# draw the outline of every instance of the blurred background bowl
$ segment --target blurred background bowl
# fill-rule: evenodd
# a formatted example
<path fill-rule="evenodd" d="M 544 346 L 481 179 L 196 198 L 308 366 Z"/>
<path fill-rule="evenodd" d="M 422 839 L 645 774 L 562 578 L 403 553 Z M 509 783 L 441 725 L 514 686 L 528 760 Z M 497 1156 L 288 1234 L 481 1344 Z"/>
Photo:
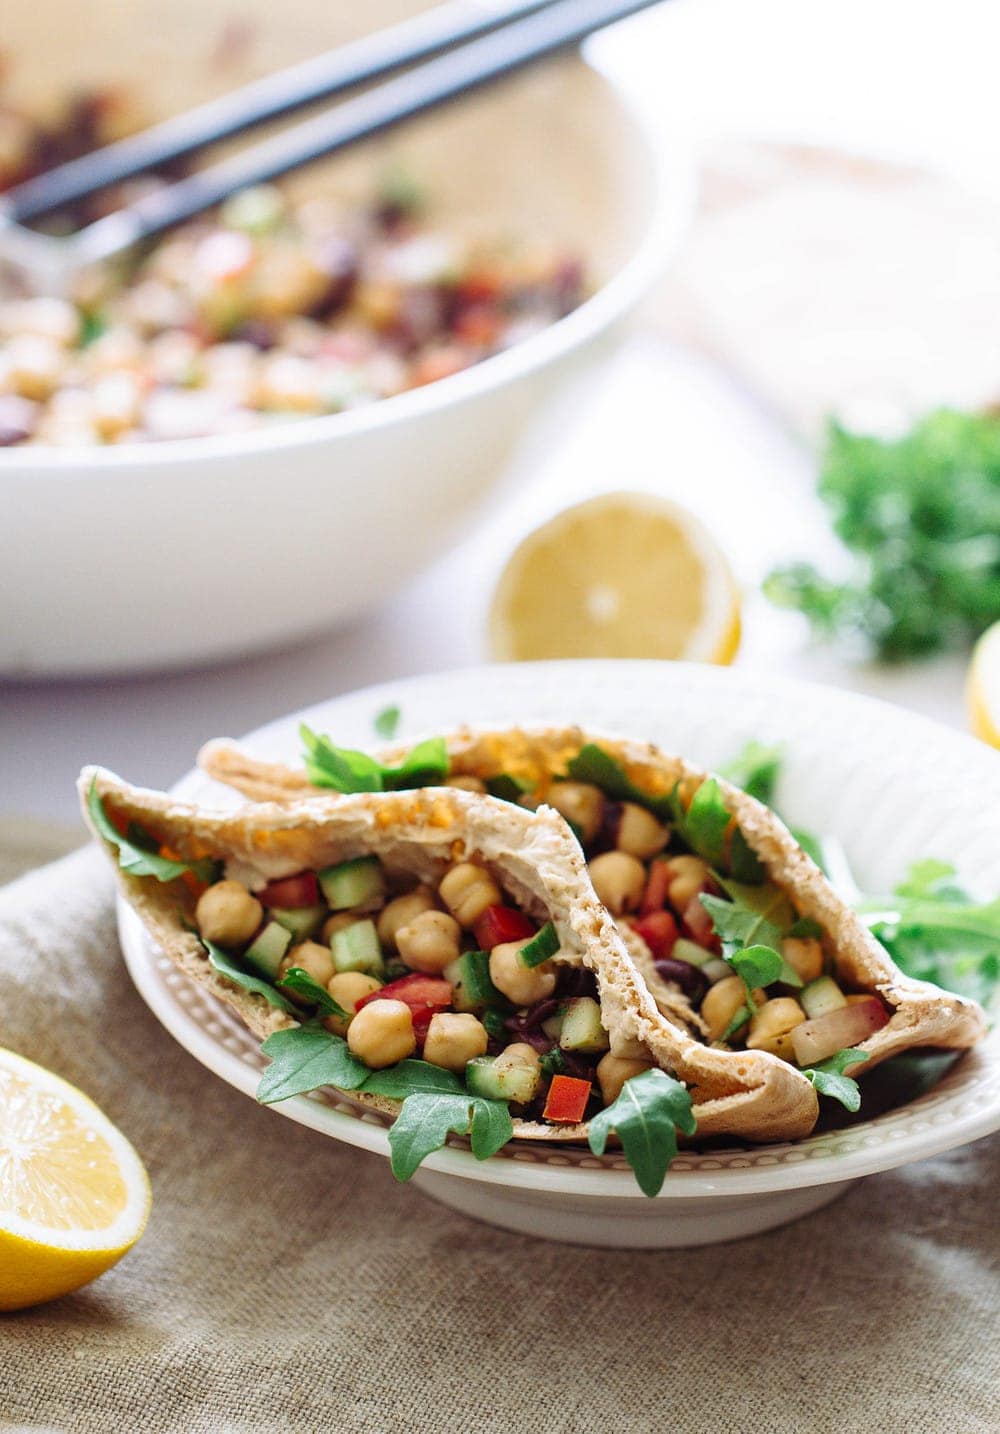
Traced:
<path fill-rule="evenodd" d="M 530 421 L 556 388 L 594 365 L 607 351 L 628 312 L 661 272 L 690 214 L 691 184 L 681 144 L 667 153 L 616 87 L 582 59 L 566 58 L 537 69 L 296 176 L 294 187 L 364 201 L 388 164 L 404 166 L 430 194 L 435 224 L 554 242 L 584 260 L 592 297 L 551 327 L 456 375 L 356 410 L 234 435 L 80 450 L 28 447 L 0 452 L 0 671 L 9 676 L 88 674 L 160 668 L 236 655 L 321 630 L 370 608 L 435 559 L 466 530 Z M 404 0 L 370 0 L 364 7 L 328 6 L 313 0 L 244 0 L 239 9 L 200 0 L 141 0 L 101 7 L 101 22 L 74 0 L 34 0 L 5 19 L 2 101 L 50 120 L 69 94 L 111 90 L 122 129 L 132 129 L 424 7 Z"/>

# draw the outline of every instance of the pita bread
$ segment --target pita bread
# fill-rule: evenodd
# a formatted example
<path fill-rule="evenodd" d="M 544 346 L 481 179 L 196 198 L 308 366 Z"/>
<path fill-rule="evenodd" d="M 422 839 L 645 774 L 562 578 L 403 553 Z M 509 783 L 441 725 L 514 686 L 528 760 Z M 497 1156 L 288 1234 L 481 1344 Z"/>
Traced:
<path fill-rule="evenodd" d="M 893 1011 L 889 1022 L 859 1046 L 869 1054 L 866 1064 L 851 1069 L 854 1076 L 895 1054 L 918 1045 L 966 1049 L 985 1034 L 985 1016 L 976 1003 L 904 975 L 851 908 L 841 898 L 772 810 L 718 777 L 724 800 L 770 879 L 788 894 L 801 916 L 817 921 L 827 934 L 838 977 L 852 989 L 877 992 Z M 801 1086 L 812 1086 L 798 1070 L 766 1052 L 717 1050 L 703 1045 L 680 1009 L 670 1013 L 661 991 L 654 991 L 658 1015 L 673 1028 L 673 1047 L 665 1058 L 651 1045 L 656 1057 L 696 1092 L 700 1135 L 738 1135 L 751 1140 L 783 1139 L 789 1126 L 799 1130 L 810 1107 Z M 622 764 L 630 780 L 651 795 L 667 795 L 680 783 L 689 794 L 708 776 L 705 771 L 650 744 L 586 733 L 577 727 L 488 731 L 462 729 L 447 739 L 452 775 L 491 777 L 505 772 L 529 782 L 543 800 L 548 782 L 565 774 L 568 761 L 588 742 L 595 742 Z M 198 762 L 212 777 L 255 799 L 337 802 L 344 799 L 311 785 L 305 773 L 252 759 L 229 741 L 216 741 L 204 748 Z M 629 933 L 632 973 L 649 977 L 650 959 L 636 933 Z M 380 754 L 387 765 L 400 762 L 407 749 L 396 746 Z M 621 1008 L 617 1017 L 627 1024 L 630 1013 Z M 785 1112 L 774 1107 L 773 1102 L 788 1103 Z"/>

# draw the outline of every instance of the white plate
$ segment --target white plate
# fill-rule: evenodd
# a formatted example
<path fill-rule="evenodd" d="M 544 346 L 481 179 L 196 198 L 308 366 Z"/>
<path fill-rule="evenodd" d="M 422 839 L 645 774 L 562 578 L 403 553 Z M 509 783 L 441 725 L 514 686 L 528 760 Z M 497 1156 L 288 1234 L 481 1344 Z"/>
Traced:
<path fill-rule="evenodd" d="M 977 742 L 869 698 L 742 671 L 676 664 L 583 662 L 487 667 L 396 682 L 335 699 L 271 724 L 241 740 L 259 757 L 296 762 L 300 719 L 344 744 L 372 745 L 374 715 L 391 702 L 402 707 L 401 738 L 447 730 L 461 723 L 576 722 L 591 729 L 641 736 L 710 766 L 722 764 L 752 737 L 786 746 L 781 804 L 791 822 L 839 837 L 865 888 L 887 892 L 913 859 L 930 855 L 953 862 L 970 887 L 992 893 L 1000 866 L 1000 758 Z M 948 1150 L 1000 1128 L 1000 1032 L 995 1032 L 924 1097 L 871 1121 L 792 1144 L 680 1154 L 657 1199 L 642 1196 L 622 1156 L 515 1143 L 487 1162 L 477 1162 L 460 1141 L 428 1158 L 415 1180 L 428 1194 L 472 1216 L 509 1228 L 570 1242 L 619 1247 L 687 1246 L 729 1239 L 773 1227 L 825 1204 L 857 1178 Z M 208 1068 L 251 1097 L 264 1064 L 254 1038 L 212 997 L 180 976 L 153 948 L 135 914 L 122 904 L 119 925 L 129 971 L 145 1000 L 170 1033 Z M 276 1105 L 279 1113 L 350 1144 L 387 1155 L 386 1122 L 326 1090 Z M 174 789 L 183 797 L 218 805 L 235 805 L 236 795 L 192 771 Z"/>

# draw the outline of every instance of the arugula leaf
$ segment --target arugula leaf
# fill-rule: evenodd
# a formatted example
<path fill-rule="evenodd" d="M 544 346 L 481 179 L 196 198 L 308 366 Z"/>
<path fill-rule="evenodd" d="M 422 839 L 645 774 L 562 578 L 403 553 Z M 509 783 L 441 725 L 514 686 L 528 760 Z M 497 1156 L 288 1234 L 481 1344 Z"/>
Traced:
<path fill-rule="evenodd" d="M 162 857 L 156 853 L 157 840 L 135 823 L 130 823 L 128 835 L 123 837 L 114 826 L 107 814 L 103 800 L 97 793 L 96 777 L 92 782 L 87 796 L 87 807 L 92 823 L 101 836 L 116 848 L 120 868 L 135 877 L 150 876 L 161 882 L 168 882 L 183 874 L 190 872 L 200 880 L 211 883 L 218 875 L 221 864 L 210 859 L 189 862 Z"/>
<path fill-rule="evenodd" d="M 328 737 L 313 733 L 306 724 L 300 724 L 299 733 L 304 749 L 304 758 L 307 775 L 313 784 L 346 793 L 383 790 L 381 765 L 368 754 L 357 750 L 335 747 Z"/>
<path fill-rule="evenodd" d="M 800 917 L 787 929 L 786 936 L 797 939 L 822 939 L 825 931 L 820 924 L 811 918 L 805 917 Z"/>
<path fill-rule="evenodd" d="M 673 814 L 673 805 L 670 795 L 655 796 L 644 791 L 630 780 L 621 763 L 596 744 L 588 743 L 567 763 L 568 774 L 573 780 L 598 786 L 607 795 L 616 801 L 627 801 L 647 808 L 663 822 L 669 821 Z"/>
<path fill-rule="evenodd" d="M 671 1162 L 677 1152 L 677 1130 L 691 1137 L 696 1129 L 690 1093 L 682 1084 L 660 1069 L 650 1069 L 626 1081 L 616 1101 L 593 1117 L 589 1125 L 588 1140 L 592 1152 L 599 1156 L 604 1153 L 608 1136 L 612 1130 L 617 1132 L 626 1157 L 644 1194 L 652 1198 L 659 1193 Z"/>
<path fill-rule="evenodd" d="M 724 802 L 718 782 L 710 776 L 699 785 L 687 810 L 682 803 L 678 782 L 670 796 L 674 823 L 679 833 L 692 851 L 717 868 L 725 865 L 735 878 L 748 884 L 760 884 L 765 878 L 764 867 L 747 842 L 740 828 L 734 825 L 729 842 L 728 862 L 725 858 L 726 841 L 733 819 Z"/>
<path fill-rule="evenodd" d="M 299 728 L 307 774 L 314 785 L 333 789 L 343 793 L 403 790 L 441 783 L 448 774 L 449 760 L 444 739 L 439 737 L 427 739 L 413 747 L 400 766 L 395 768 L 382 766 L 375 758 L 362 751 L 336 747 L 328 737 L 314 733 L 304 723 Z"/>
<path fill-rule="evenodd" d="M 256 1097 L 260 1103 L 269 1104 L 328 1085 L 347 1091 L 359 1089 L 372 1073 L 369 1068 L 351 1054 L 345 1040 L 327 1031 L 318 1024 L 309 1023 L 274 1033 L 260 1047 L 271 1063 L 260 1078 Z"/>
<path fill-rule="evenodd" d="M 239 987 L 253 994 L 261 995 L 272 1006 L 292 1014 L 298 1014 L 297 1008 L 270 983 L 248 972 L 235 958 L 218 946 L 203 937 L 199 937 L 208 954 L 209 964 L 218 972 Z"/>
<path fill-rule="evenodd" d="M 406 1097 L 401 1110 L 389 1132 L 392 1173 L 398 1181 L 410 1180 L 426 1156 L 444 1145 L 449 1133 L 466 1134 L 471 1132 L 473 1152 L 476 1158 L 482 1160 L 495 1153 L 513 1137 L 513 1125 L 506 1102 L 492 1101 L 462 1093 L 417 1092 Z"/>
<path fill-rule="evenodd" d="M 341 1007 L 329 994 L 325 987 L 319 984 L 302 967 L 290 967 L 275 984 L 279 987 L 285 987 L 304 997 L 317 1007 L 324 1016 L 335 1016 L 350 1020 L 350 1014 Z"/>
<path fill-rule="evenodd" d="M 374 730 L 378 736 L 386 740 L 390 740 L 394 737 L 398 727 L 401 715 L 401 711 L 399 705 L 391 705 L 381 710 L 373 719 Z"/>
<path fill-rule="evenodd" d="M 767 746 L 755 740 L 750 740 L 739 753 L 721 768 L 721 773 L 735 785 L 767 806 L 773 806 L 782 763 L 782 747 L 775 745 Z"/>
<path fill-rule="evenodd" d="M 845 1070 L 869 1059 L 867 1052 L 852 1048 L 841 1050 L 813 1067 L 805 1068 L 801 1071 L 820 1094 L 836 1100 L 851 1113 L 858 1111 L 861 1104 L 861 1091 L 857 1082 L 844 1074 Z"/>
<path fill-rule="evenodd" d="M 524 793 L 531 790 L 531 783 L 508 773 L 501 773 L 486 779 L 486 786 L 488 794 L 498 799 L 508 801 L 516 804 Z"/>
<path fill-rule="evenodd" d="M 405 1059 L 392 1066 L 372 1072 L 364 1086 L 366 1091 L 401 1100 L 415 1093 L 462 1093 L 463 1085 L 458 1076 L 453 1072 L 419 1059 Z"/>
<path fill-rule="evenodd" d="M 550 920 L 539 931 L 518 953 L 518 958 L 523 965 L 533 968 L 541 964 L 556 954 L 560 948 L 560 941 L 554 925 Z"/>

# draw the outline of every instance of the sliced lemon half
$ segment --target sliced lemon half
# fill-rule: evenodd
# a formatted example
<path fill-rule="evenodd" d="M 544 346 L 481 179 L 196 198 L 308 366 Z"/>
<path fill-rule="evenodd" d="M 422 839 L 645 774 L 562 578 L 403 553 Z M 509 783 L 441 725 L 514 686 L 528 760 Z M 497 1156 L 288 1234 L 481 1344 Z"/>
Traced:
<path fill-rule="evenodd" d="M 1000 622 L 996 622 L 982 635 L 974 648 L 968 674 L 966 695 L 970 724 L 975 735 L 996 748 L 1000 748 Z"/>
<path fill-rule="evenodd" d="M 568 658 L 637 658 L 682 659 L 726 664 L 733 660 L 740 641 L 740 608 L 738 590 L 725 556 L 703 525 L 681 506 L 650 494 L 622 492 L 596 497 L 565 510 L 524 539 L 506 565 L 492 602 L 489 623 L 490 642 L 495 659 L 517 661 Z"/>
<path fill-rule="evenodd" d="M 129 1142 L 87 1096 L 54 1074 L 8 1050 L 0 1049 L 0 1310 L 14 1310 L 50 1300 L 79 1288 L 110 1268 L 139 1239 L 148 1218 L 151 1196 L 146 1170 Z"/>

